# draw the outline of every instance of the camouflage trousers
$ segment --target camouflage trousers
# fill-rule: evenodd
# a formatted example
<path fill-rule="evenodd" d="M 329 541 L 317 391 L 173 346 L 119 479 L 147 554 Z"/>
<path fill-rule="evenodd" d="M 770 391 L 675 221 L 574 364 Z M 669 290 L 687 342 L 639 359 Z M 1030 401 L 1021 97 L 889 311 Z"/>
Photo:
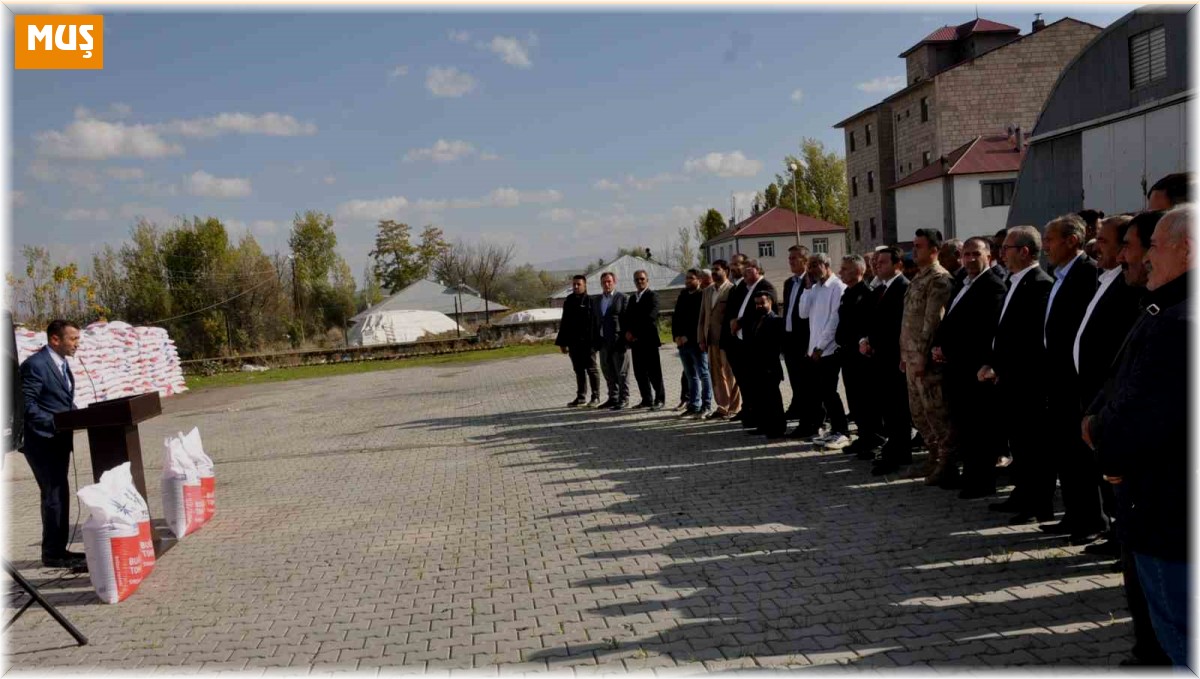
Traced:
<path fill-rule="evenodd" d="M 949 436 L 949 417 L 943 391 L 943 383 L 944 377 L 941 371 L 927 370 L 924 376 L 918 377 L 912 367 L 907 367 L 906 372 L 910 409 L 913 424 L 921 435 L 930 454 L 929 461 L 944 464 L 949 462 L 947 444 Z"/>

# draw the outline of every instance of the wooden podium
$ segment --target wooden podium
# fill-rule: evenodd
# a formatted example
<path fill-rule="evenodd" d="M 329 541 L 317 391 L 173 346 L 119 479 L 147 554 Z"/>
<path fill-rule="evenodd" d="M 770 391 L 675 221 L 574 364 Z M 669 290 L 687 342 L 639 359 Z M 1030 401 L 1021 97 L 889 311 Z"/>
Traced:
<path fill-rule="evenodd" d="M 149 499 L 144 477 L 144 468 L 138 428 L 139 423 L 161 414 L 161 401 L 157 391 L 93 403 L 85 408 L 54 414 L 54 420 L 57 431 L 87 430 L 94 481 L 99 482 L 102 473 L 130 461 L 133 482 L 147 504 Z M 156 557 L 166 552 L 176 541 L 163 520 L 151 519 Z"/>

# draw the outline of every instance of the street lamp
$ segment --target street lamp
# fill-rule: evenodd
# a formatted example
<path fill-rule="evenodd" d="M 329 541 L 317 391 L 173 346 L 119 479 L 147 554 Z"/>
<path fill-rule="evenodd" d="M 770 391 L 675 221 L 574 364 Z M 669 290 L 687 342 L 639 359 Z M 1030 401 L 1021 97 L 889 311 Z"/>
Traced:
<path fill-rule="evenodd" d="M 798 192 L 797 187 L 798 165 L 795 163 L 790 163 L 789 168 L 793 175 L 793 194 L 794 224 L 796 240 L 796 244 L 800 246 L 800 232 L 798 218 Z"/>

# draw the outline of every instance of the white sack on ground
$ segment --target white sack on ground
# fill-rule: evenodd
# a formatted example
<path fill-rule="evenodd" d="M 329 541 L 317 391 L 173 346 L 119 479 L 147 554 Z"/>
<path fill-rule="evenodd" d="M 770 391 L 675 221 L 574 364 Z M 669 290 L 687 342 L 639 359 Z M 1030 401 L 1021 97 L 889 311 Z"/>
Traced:
<path fill-rule="evenodd" d="M 200 482 L 203 510 L 200 520 L 201 524 L 207 523 L 215 513 L 215 475 L 214 464 L 211 458 L 205 453 L 198 428 L 194 428 L 186 435 L 179 433 L 185 449 L 197 470 Z"/>
<path fill-rule="evenodd" d="M 100 599 L 107 603 L 116 603 L 125 599 L 133 593 L 154 568 L 155 558 L 148 507 L 133 483 L 130 462 L 126 463 L 103 473 L 99 482 L 80 489 L 77 493 L 83 505 L 89 509 L 90 516 L 83 526 L 83 538 L 90 579 Z"/>
<path fill-rule="evenodd" d="M 182 438 L 177 436 L 170 436 L 165 439 L 165 451 L 161 484 L 164 519 L 176 538 L 181 539 L 200 527 L 204 511 L 204 505 L 198 469 L 185 448 Z"/>

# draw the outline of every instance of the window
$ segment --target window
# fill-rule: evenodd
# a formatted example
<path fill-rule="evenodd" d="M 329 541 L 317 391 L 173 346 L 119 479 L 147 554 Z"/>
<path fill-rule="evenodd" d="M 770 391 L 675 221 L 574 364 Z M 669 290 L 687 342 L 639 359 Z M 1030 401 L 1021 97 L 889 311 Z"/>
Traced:
<path fill-rule="evenodd" d="M 928 101 L 927 97 L 922 97 L 920 101 L 921 118 L 921 122 L 927 122 L 929 119 L 929 114 Z"/>
<path fill-rule="evenodd" d="M 870 232 L 871 238 L 874 239 L 877 237 L 876 220 L 873 216 L 869 222 Z"/>
<path fill-rule="evenodd" d="M 872 142 L 872 126 L 868 123 L 865 128 L 865 143 L 867 147 L 871 146 Z"/>
<path fill-rule="evenodd" d="M 898 123 L 901 119 L 901 114 L 898 112 L 897 111 L 896 118 L 896 119 Z"/>
<path fill-rule="evenodd" d="M 922 154 L 922 166 L 925 167 L 930 165 L 931 159 L 931 155 L 929 151 L 924 151 Z"/>
<path fill-rule="evenodd" d="M 762 258 L 765 257 L 774 257 L 774 241 L 760 241 L 758 244 L 758 257 Z"/>
<path fill-rule="evenodd" d="M 868 188 L 868 193 L 874 192 L 874 178 L 873 171 L 869 171 L 867 174 Z"/>
<path fill-rule="evenodd" d="M 852 197 L 858 197 L 858 190 L 857 177 L 851 177 L 851 183 Z"/>
<path fill-rule="evenodd" d="M 854 131 L 849 131 L 849 150 L 852 152 L 856 150 L 856 144 L 855 135 Z"/>
<path fill-rule="evenodd" d="M 1012 204 L 1012 200 L 1015 189 L 1015 181 L 1011 180 L 1005 181 L 984 181 L 980 182 L 983 208 L 999 206 L 1007 206 Z"/>
<path fill-rule="evenodd" d="M 912 171 L 912 164 L 910 161 L 908 164 L 907 170 L 911 173 Z"/>
<path fill-rule="evenodd" d="M 828 238 L 813 238 L 813 253 L 823 253 L 828 254 L 829 243 Z"/>
<path fill-rule="evenodd" d="M 906 119 L 911 117 L 911 113 L 910 109 L 906 109 L 905 113 L 905 117 Z"/>
<path fill-rule="evenodd" d="M 860 223 L 858 220 L 854 220 L 854 232 L 856 241 L 861 241 L 861 236 Z"/>
<path fill-rule="evenodd" d="M 1166 72 L 1165 27 L 1160 26 L 1133 36 L 1129 40 L 1129 61 L 1131 89 L 1138 88 L 1165 78 Z"/>

